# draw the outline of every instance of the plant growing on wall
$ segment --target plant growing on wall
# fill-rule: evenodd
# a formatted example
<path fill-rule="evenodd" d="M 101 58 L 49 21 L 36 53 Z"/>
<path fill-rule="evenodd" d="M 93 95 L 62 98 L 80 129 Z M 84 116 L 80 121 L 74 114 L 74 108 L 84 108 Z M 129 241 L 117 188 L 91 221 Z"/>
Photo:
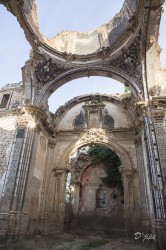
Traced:
<path fill-rule="evenodd" d="M 129 86 L 125 86 L 125 93 L 131 93 L 131 90 Z"/>
<path fill-rule="evenodd" d="M 95 144 L 95 145 L 89 147 L 87 153 L 91 158 L 93 162 L 97 162 L 98 163 L 100 162 L 104 164 L 106 168 L 106 170 L 107 176 L 102 178 L 103 183 L 107 186 L 110 187 L 117 187 L 123 194 L 123 184 L 121 179 L 121 175 L 118 169 L 121 163 L 119 158 L 117 154 L 115 153 L 110 149 L 104 146 L 99 144 Z"/>

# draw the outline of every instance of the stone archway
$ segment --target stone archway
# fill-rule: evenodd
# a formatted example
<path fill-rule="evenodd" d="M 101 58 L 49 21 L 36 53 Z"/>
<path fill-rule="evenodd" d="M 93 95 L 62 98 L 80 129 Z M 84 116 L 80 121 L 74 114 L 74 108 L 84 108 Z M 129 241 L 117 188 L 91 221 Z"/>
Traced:
<path fill-rule="evenodd" d="M 119 157 L 121 161 L 121 172 L 123 181 L 124 189 L 124 214 L 126 226 L 127 233 L 130 235 L 132 231 L 133 230 L 137 230 L 132 228 L 132 217 L 136 216 L 138 218 L 140 215 L 136 212 L 138 214 L 135 214 L 135 201 L 136 197 L 134 197 L 139 190 L 136 191 L 134 182 L 135 182 L 134 178 L 138 179 L 136 171 L 132 165 L 132 163 L 128 152 L 117 142 L 116 143 L 113 139 L 108 141 L 105 137 L 104 140 L 98 139 L 97 143 L 104 145 L 109 148 L 113 150 Z M 58 173 L 60 166 L 63 170 L 63 173 L 70 171 L 68 165 L 68 160 L 71 154 L 78 149 L 91 143 L 96 143 L 95 138 L 89 140 L 92 140 L 90 141 L 86 141 L 85 143 L 85 136 L 84 134 L 83 139 L 84 140 L 81 139 L 75 143 L 70 144 L 68 148 L 66 149 L 65 154 L 63 151 L 62 153 L 57 164 L 57 172 Z M 78 183 L 75 183 L 75 187 L 76 189 L 75 193 L 78 198 L 79 192 L 79 188 Z M 65 188 L 63 188 L 64 192 L 62 195 L 65 197 Z M 141 223 L 140 217 L 139 220 L 140 224 Z M 136 226 L 140 227 L 140 225 Z M 88 131 L 87 134 L 88 136 Z"/>
<path fill-rule="evenodd" d="M 61 74 L 57 76 L 50 81 L 45 84 L 44 86 L 40 85 L 40 88 L 38 93 L 35 99 L 35 105 L 39 105 L 46 102 L 53 92 L 55 92 L 58 88 L 62 86 L 68 82 L 78 78 L 94 76 L 101 76 L 111 78 L 116 80 L 124 84 L 130 86 L 133 93 L 140 100 L 144 99 L 143 98 L 143 94 L 142 92 L 143 88 L 141 83 L 138 83 L 138 81 L 122 70 L 115 67 L 109 66 L 109 62 L 108 61 L 108 66 L 104 66 L 98 65 L 100 66 L 95 66 L 89 65 L 88 67 L 86 66 L 68 70 L 62 68 L 62 70 Z"/>
<path fill-rule="evenodd" d="M 70 162 L 70 188 L 66 189 L 67 193 L 69 192 L 70 199 L 66 201 L 65 218 L 65 226 L 70 225 L 72 231 L 86 230 L 90 229 L 95 233 L 102 231 L 113 234 L 116 230 L 125 235 L 124 208 L 124 197 L 122 189 L 115 186 L 110 185 L 106 185 L 102 179 L 107 176 L 106 166 L 101 162 L 93 162 L 87 153 L 90 145 L 79 149 L 76 153 L 72 154 Z M 100 144 L 95 144 L 92 148 L 100 146 L 100 147 L 105 150 L 108 148 Z M 113 152 L 108 150 L 110 157 L 113 156 L 119 161 L 119 157 L 115 156 L 116 155 L 110 152 Z M 122 187 L 122 179 L 118 184 Z"/>

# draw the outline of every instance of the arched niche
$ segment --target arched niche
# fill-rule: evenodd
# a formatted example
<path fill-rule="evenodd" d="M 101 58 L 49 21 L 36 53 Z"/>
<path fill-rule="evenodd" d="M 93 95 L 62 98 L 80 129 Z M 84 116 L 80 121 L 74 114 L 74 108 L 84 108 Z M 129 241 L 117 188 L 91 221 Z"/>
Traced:
<path fill-rule="evenodd" d="M 99 127 L 107 129 L 118 129 L 116 128 L 123 129 L 121 128 L 131 129 L 134 123 L 134 119 L 132 111 L 130 106 L 130 94 L 126 94 L 120 95 L 114 95 L 91 94 L 89 95 L 85 95 L 76 97 L 69 101 L 64 105 L 60 107 L 57 110 L 55 114 L 56 124 L 55 128 L 59 131 L 72 130 L 78 131 L 82 129 L 87 129 L 90 117 L 89 117 L 84 109 L 85 107 L 87 110 L 87 107 L 92 100 L 96 101 L 101 99 L 101 104 L 94 104 L 94 106 L 97 110 L 97 105 L 100 109 L 99 115 L 97 111 L 97 119 Z M 74 127 L 75 122 L 82 111 L 82 116 L 83 122 L 80 127 Z M 113 121 L 112 126 L 109 120 L 109 126 L 106 126 L 105 123 L 106 111 L 108 114 L 110 120 L 110 117 Z M 94 114 L 93 107 L 91 112 Z M 101 112 L 101 105 L 103 106 L 102 109 L 103 109 Z"/>

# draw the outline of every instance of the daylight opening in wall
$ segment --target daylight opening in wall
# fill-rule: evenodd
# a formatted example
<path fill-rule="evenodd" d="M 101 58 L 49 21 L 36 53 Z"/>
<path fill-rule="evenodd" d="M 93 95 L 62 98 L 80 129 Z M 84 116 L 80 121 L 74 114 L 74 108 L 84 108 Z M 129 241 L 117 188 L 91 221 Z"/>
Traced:
<path fill-rule="evenodd" d="M 125 93 L 125 89 L 124 84 L 112 79 L 104 77 L 95 77 L 85 78 L 86 77 L 78 79 L 69 82 L 56 90 L 51 96 L 48 101 L 49 106 L 49 110 L 54 113 L 59 107 L 63 105 L 68 101 L 77 96 L 89 94 L 94 94 L 98 93 L 103 94 L 114 94 L 112 95 Z"/>
<path fill-rule="evenodd" d="M 122 7 L 124 0 L 117 0 L 115 5 L 114 1 L 106 0 L 98 0 L 92 1 L 86 0 L 82 1 L 76 0 L 72 0 L 68 1 L 64 0 L 58 1 L 52 0 L 44 1 L 40 0 L 36 0 L 37 8 L 38 19 L 40 27 L 41 32 L 47 37 L 51 37 L 64 30 L 70 30 L 74 31 L 85 32 L 90 31 L 95 29 L 103 24 L 107 23 L 119 12 Z"/>

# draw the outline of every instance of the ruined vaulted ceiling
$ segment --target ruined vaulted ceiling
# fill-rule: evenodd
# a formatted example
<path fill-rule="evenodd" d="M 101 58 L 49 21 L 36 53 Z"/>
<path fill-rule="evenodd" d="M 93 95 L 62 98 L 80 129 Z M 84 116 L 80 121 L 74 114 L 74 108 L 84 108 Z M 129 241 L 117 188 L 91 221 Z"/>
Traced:
<path fill-rule="evenodd" d="M 0 0 L 7 8 L 11 12 L 16 16 L 21 26 L 24 30 L 27 40 L 29 41 L 33 48 L 38 48 L 41 53 L 50 53 L 60 60 L 64 61 L 68 57 L 72 57 L 76 61 L 80 61 L 84 62 L 84 60 L 89 61 L 99 60 L 103 55 L 114 54 L 120 49 L 130 40 L 133 38 L 133 30 L 135 34 L 138 31 L 142 18 L 135 18 L 140 15 L 142 3 L 144 1 L 132 0 L 125 0 L 121 9 L 120 12 L 115 15 L 115 17 L 106 24 L 102 25 L 95 30 L 90 32 L 64 31 L 56 35 L 52 38 L 46 38 L 40 31 L 40 27 L 39 27 L 35 0 Z"/>
<path fill-rule="evenodd" d="M 82 33 L 78 32 L 66 31 L 60 33 L 51 38 L 46 38 L 41 34 L 38 22 L 35 0 L 0 0 L 0 3 L 4 4 L 8 10 L 16 16 L 25 33 L 25 36 L 32 46 L 32 51 L 31 58 L 33 67 L 31 70 L 34 74 L 36 93 L 36 104 L 48 99 L 48 98 L 55 90 L 66 82 L 70 81 L 79 77 L 94 75 L 100 75 L 113 78 L 125 84 L 129 84 L 138 96 L 142 99 L 145 95 L 145 90 L 143 76 L 148 64 L 152 61 L 154 65 L 157 57 L 158 33 L 162 8 L 161 6 L 165 0 L 125 0 L 119 13 L 111 20 L 107 24 L 103 25 L 91 32 Z M 149 76 L 155 74 L 155 65 L 149 69 Z M 157 78 L 154 76 L 149 85 L 153 86 L 153 78 L 157 83 Z"/>

